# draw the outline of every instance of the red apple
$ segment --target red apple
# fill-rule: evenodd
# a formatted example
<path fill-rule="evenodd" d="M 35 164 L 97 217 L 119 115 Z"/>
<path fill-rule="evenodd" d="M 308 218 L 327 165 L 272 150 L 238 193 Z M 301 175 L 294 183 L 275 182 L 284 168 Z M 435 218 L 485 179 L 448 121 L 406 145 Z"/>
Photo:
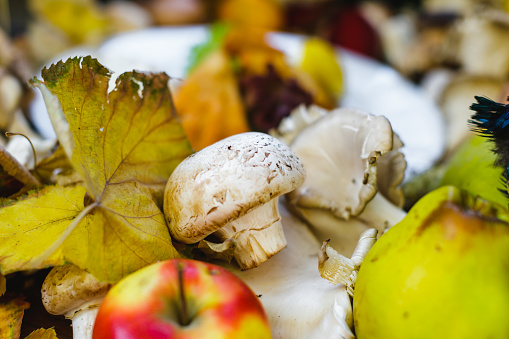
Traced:
<path fill-rule="evenodd" d="M 173 259 L 150 265 L 126 277 L 111 289 L 101 304 L 94 326 L 93 339 L 114 338 L 128 339 L 145 338 L 157 339 L 164 338 L 193 339 L 252 338 L 271 338 L 269 323 L 263 307 L 257 297 L 247 285 L 238 277 L 224 268 L 200 261 L 184 259 Z"/>

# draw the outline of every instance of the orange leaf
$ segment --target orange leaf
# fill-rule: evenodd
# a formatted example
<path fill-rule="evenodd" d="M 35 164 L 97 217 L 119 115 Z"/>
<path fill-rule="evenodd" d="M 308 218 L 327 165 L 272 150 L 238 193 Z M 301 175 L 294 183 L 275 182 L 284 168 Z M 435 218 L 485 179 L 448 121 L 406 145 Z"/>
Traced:
<path fill-rule="evenodd" d="M 249 127 L 247 123 L 236 80 L 230 64 L 230 60 L 222 50 L 217 50 L 211 54 L 197 66 L 184 82 L 176 95 L 175 100 L 176 107 L 184 128 L 193 148 L 199 150 L 226 137 L 236 134 L 249 131 Z"/>

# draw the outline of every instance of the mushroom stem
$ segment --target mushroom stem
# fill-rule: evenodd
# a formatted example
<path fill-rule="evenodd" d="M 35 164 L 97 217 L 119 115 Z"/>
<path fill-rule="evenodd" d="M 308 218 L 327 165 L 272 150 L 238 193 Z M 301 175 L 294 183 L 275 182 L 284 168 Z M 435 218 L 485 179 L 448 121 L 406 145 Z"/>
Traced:
<path fill-rule="evenodd" d="M 350 259 L 348 258 L 338 252 L 329 245 L 329 240 L 323 242 L 319 256 L 318 267 L 321 277 L 327 280 L 334 284 L 341 284 L 345 285 L 349 295 L 353 297 L 354 291 L 354 287 L 359 269 L 365 257 L 376 241 L 378 231 L 375 229 L 368 229 L 361 233 L 359 240 Z"/>
<path fill-rule="evenodd" d="M 362 213 L 357 217 L 371 227 L 385 231 L 399 222 L 406 216 L 406 211 L 392 203 L 379 192 L 377 192 L 373 198 L 366 205 Z"/>
<path fill-rule="evenodd" d="M 378 231 L 375 229 L 368 229 L 362 233 L 351 257 L 351 259 L 357 271 L 359 269 L 366 256 L 369 251 L 374 245 L 377 239 L 377 235 Z"/>
<path fill-rule="evenodd" d="M 256 208 L 239 218 L 231 221 L 222 228 L 214 233 L 220 240 L 225 241 L 231 238 L 235 239 L 236 245 L 233 256 L 242 270 L 253 268 L 257 266 L 284 248 L 287 243 L 282 228 L 278 205 L 278 198 L 276 198 Z"/>
<path fill-rule="evenodd" d="M 322 241 L 330 239 L 330 245 L 335 248 L 338 252 L 347 257 L 352 255 L 360 235 L 364 231 L 369 228 L 364 222 L 356 218 L 351 218 L 348 220 L 340 219 L 328 210 L 322 209 L 314 209 L 302 208 L 298 210 L 294 210 L 297 215 L 309 225 L 316 238 Z M 383 229 L 377 229 L 381 233 Z"/>
<path fill-rule="evenodd" d="M 75 313 L 71 318 L 72 322 L 73 332 L 73 339 L 91 339 L 92 337 L 94 323 L 99 309 L 99 305 L 89 308 L 83 309 Z"/>

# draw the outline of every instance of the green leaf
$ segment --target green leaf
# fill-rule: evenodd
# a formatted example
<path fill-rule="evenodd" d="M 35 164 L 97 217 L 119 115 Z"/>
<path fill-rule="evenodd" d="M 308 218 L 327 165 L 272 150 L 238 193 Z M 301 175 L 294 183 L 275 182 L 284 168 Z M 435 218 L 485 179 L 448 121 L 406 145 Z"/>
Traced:
<path fill-rule="evenodd" d="M 217 22 L 210 26 L 209 35 L 206 41 L 201 44 L 194 46 L 191 50 L 189 58 L 190 62 L 187 68 L 187 72 L 188 74 L 194 70 L 209 54 L 217 49 L 222 47 L 225 38 L 229 31 L 230 27 L 227 23 Z"/>

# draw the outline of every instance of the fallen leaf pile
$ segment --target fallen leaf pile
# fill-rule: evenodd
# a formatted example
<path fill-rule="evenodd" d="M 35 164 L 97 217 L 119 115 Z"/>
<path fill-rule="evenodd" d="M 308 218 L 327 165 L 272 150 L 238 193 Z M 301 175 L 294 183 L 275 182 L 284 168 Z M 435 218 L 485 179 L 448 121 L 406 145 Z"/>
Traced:
<path fill-rule="evenodd" d="M 115 282 L 129 273 L 156 261 L 181 256 L 173 245 L 161 210 L 162 198 L 166 181 L 177 164 L 192 152 L 174 109 L 168 86 L 169 77 L 165 74 L 124 73 L 117 78 L 115 89 L 108 93 L 111 73 L 90 56 L 57 63 L 42 71 L 43 82 L 34 78 L 31 83 L 42 92 L 62 149 L 57 155 L 42 161 L 41 174 L 37 174 L 37 166 L 32 173 L 44 179 L 43 184 L 20 197 L 2 200 L 0 211 L 0 272 L 4 274 L 22 270 L 34 270 L 70 262 L 86 270 L 102 281 Z M 74 180 L 52 181 L 53 175 L 65 173 Z M 62 148 L 68 159 L 63 158 Z"/>

